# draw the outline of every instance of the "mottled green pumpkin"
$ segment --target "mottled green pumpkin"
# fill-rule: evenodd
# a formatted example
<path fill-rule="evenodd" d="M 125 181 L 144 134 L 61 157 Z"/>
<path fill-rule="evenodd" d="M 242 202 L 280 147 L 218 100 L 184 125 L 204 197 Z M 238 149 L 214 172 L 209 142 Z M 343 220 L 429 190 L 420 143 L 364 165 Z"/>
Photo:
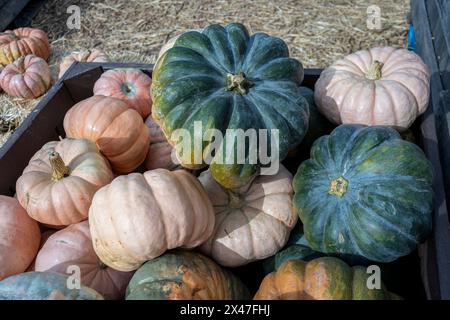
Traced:
<path fill-rule="evenodd" d="M 270 129 L 277 129 L 279 134 L 279 156 L 281 160 L 287 155 L 288 151 L 300 143 L 307 129 L 309 116 L 308 103 L 302 95 L 299 86 L 303 79 L 303 67 L 299 61 L 289 57 L 289 51 L 284 41 L 263 33 L 256 33 L 250 36 L 246 28 L 237 22 L 226 26 L 212 25 L 200 32 L 190 31 L 179 36 L 172 47 L 159 58 L 152 75 L 151 93 L 153 102 L 153 117 L 159 123 L 170 143 L 175 146 L 181 139 L 172 135 L 178 129 L 184 129 L 191 133 L 190 154 L 178 148 L 177 154 L 182 166 L 194 169 L 203 168 L 206 164 L 201 154 L 215 150 L 210 168 L 214 179 L 226 188 L 236 188 L 246 184 L 257 174 L 260 166 L 268 165 L 258 152 L 255 159 L 251 157 L 254 153 L 249 151 L 249 143 L 244 144 L 245 157 L 239 164 L 236 156 L 238 145 L 235 138 L 225 135 L 226 129 L 255 129 L 258 138 L 260 129 L 267 129 L 269 134 L 267 147 L 262 153 L 275 154 L 277 148 L 271 148 Z M 204 136 L 205 141 L 201 142 L 199 136 L 194 137 L 194 123 L 202 123 L 202 134 L 209 129 L 218 129 L 225 138 L 219 142 L 211 135 Z M 256 151 L 262 151 L 258 144 Z"/>
<path fill-rule="evenodd" d="M 181 250 L 174 250 L 163 255 L 157 258 L 147 262 L 139 268 L 133 276 L 128 286 L 126 296 L 127 300 L 225 300 L 246 299 L 250 297 L 247 289 L 240 280 L 228 271 L 223 269 L 210 259 L 198 253 Z"/>
<path fill-rule="evenodd" d="M 303 224 L 305 237 L 312 249 L 326 253 L 336 253 L 358 255 L 374 261 L 389 262 L 408 254 L 423 240 L 431 230 L 433 197 L 432 182 L 433 177 L 432 166 L 419 147 L 402 139 L 394 129 L 379 126 L 369 127 L 358 125 L 340 125 L 328 136 L 321 137 L 314 144 L 311 150 L 311 158 L 300 165 L 293 181 L 295 194 L 294 205 Z"/>
<path fill-rule="evenodd" d="M 81 285 L 79 289 L 69 289 L 67 285 L 72 283 L 72 281 L 63 275 L 51 272 L 28 272 L 9 277 L 1 281 L 0 282 L 0 300 L 103 300 L 102 296 L 94 290 L 85 286 Z"/>

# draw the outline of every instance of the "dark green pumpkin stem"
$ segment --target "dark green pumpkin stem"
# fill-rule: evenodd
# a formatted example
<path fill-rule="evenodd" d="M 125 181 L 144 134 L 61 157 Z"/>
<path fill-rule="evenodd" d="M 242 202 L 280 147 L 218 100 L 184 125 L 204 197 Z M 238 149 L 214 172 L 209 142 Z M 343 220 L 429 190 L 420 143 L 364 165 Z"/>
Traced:
<path fill-rule="evenodd" d="M 367 79 L 372 80 L 378 80 L 380 79 L 382 75 L 381 70 L 383 66 L 383 63 L 379 61 L 375 60 L 369 68 L 365 76 Z"/>
<path fill-rule="evenodd" d="M 228 82 L 227 86 L 227 90 L 230 91 L 236 91 L 243 95 L 247 93 L 249 88 L 253 85 L 252 84 L 248 79 L 246 79 L 244 74 L 242 73 L 235 74 L 237 75 L 229 74 L 227 76 L 227 82 Z"/>
<path fill-rule="evenodd" d="M 343 176 L 331 181 L 330 187 L 329 194 L 334 195 L 338 197 L 341 197 L 347 192 L 349 183 Z"/>
<path fill-rule="evenodd" d="M 244 205 L 245 201 L 242 198 L 242 196 L 230 190 L 228 190 L 229 200 L 229 207 L 233 208 L 234 209 L 241 209 Z"/>
<path fill-rule="evenodd" d="M 65 177 L 69 175 L 70 170 L 65 164 L 58 152 L 54 151 L 49 153 L 49 159 L 52 170 L 52 178 L 54 181 L 58 181 Z"/>

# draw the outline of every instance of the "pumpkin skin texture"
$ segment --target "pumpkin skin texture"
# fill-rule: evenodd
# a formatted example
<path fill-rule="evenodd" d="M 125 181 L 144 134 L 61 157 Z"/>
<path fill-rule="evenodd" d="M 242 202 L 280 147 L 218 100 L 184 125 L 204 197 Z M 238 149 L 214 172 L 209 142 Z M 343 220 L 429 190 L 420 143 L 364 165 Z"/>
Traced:
<path fill-rule="evenodd" d="M 68 289 L 68 278 L 60 274 L 49 272 L 28 272 L 10 277 L 0 282 L 0 300 L 103 300 L 102 296 L 94 290 L 83 285 L 81 285 L 79 289 Z"/>
<path fill-rule="evenodd" d="M 41 237 L 39 227 L 36 221 L 32 220 L 16 199 L 6 196 L 0 195 L 0 280 L 5 278 L 25 271 L 36 255 L 38 250 Z"/>
<path fill-rule="evenodd" d="M 46 144 L 33 156 L 16 183 L 16 190 L 18 200 L 32 218 L 42 223 L 57 226 L 63 226 L 79 222 L 87 218 L 90 204 L 95 193 L 99 188 L 111 182 L 114 177 L 108 163 L 100 153 L 94 143 L 87 140 L 66 139 L 59 141 L 53 141 Z"/>
<path fill-rule="evenodd" d="M 33 55 L 27 55 L 26 57 L 22 57 L 4 68 L 0 75 L 0 85 L 6 93 L 7 93 L 11 96 L 26 99 L 30 99 L 37 98 L 47 92 L 51 85 L 52 80 L 50 68 L 44 59 L 38 57 Z"/>
<path fill-rule="evenodd" d="M 58 230 L 54 230 L 50 229 L 41 233 L 41 238 L 38 252 L 44 245 L 50 236 L 56 232 Z M 36 256 L 33 261 L 27 269 L 26 272 L 35 271 L 35 266 Z"/>
<path fill-rule="evenodd" d="M 249 294 L 247 289 L 241 281 L 230 272 L 221 268 L 210 259 L 198 253 L 180 250 L 174 250 L 142 265 L 136 272 L 128 285 L 126 299 L 129 300 L 241 300 L 249 298 Z"/>
<path fill-rule="evenodd" d="M 226 26 L 212 25 L 200 32 L 190 31 L 179 36 L 172 47 L 160 57 L 152 75 L 151 93 L 153 102 L 153 117 L 161 127 L 172 146 L 177 144 L 180 140 L 174 133 L 178 129 L 188 130 L 191 138 L 189 152 L 185 152 L 185 142 L 176 152 L 183 168 L 198 169 L 206 165 L 198 146 L 204 151 L 215 151 L 212 161 L 208 161 L 213 178 L 226 188 L 233 189 L 245 185 L 258 174 L 263 162 L 258 154 L 254 160 L 248 142 L 239 158 L 243 163 L 238 163 L 236 156 L 239 147 L 234 136 L 225 134 L 227 129 L 241 129 L 244 133 L 248 130 L 268 129 L 268 143 L 270 138 L 271 129 L 279 129 L 279 147 L 272 150 L 271 142 L 264 146 L 268 154 L 277 153 L 281 161 L 290 149 L 299 144 L 307 130 L 308 122 L 308 106 L 299 89 L 299 85 L 303 79 L 303 68 L 300 62 L 289 57 L 288 48 L 282 40 L 263 33 L 256 33 L 251 36 L 242 24 L 233 23 Z M 214 128 L 222 133 L 223 140 L 217 142 L 213 134 L 203 134 L 203 143 L 195 133 L 195 123 L 202 124 L 202 134 Z M 260 151 L 256 145 L 256 151 Z"/>
<path fill-rule="evenodd" d="M 75 62 L 108 62 L 109 60 L 108 56 L 96 48 L 91 50 L 75 51 L 68 55 L 63 58 L 59 66 L 59 78 L 61 78 L 71 65 Z"/>
<path fill-rule="evenodd" d="M 203 172 L 199 178 L 206 191 L 214 207 L 216 215 L 216 221 L 213 234 L 201 247 L 202 252 L 211 257 L 222 266 L 233 267 L 240 266 L 256 260 L 263 259 L 273 255 L 286 244 L 291 230 L 295 225 L 298 218 L 293 208 L 292 201 L 293 194 L 292 183 L 292 175 L 281 165 L 277 175 L 262 175 L 255 178 L 250 185 L 242 187 L 238 190 L 225 190 L 215 181 L 209 171 Z"/>
<path fill-rule="evenodd" d="M 12 63 L 19 58 L 29 54 L 33 54 L 45 60 L 48 60 L 50 53 L 50 46 L 47 34 L 43 30 L 32 28 L 20 28 L 13 30 L 8 30 L 0 34 L 0 64 L 7 65 Z"/>
<path fill-rule="evenodd" d="M 110 184 L 99 190 L 94 197 L 89 214 L 90 228 L 95 251 L 103 263 L 117 270 L 124 271 L 130 271 L 135 270 L 146 261 L 156 258 L 168 250 L 179 247 L 191 248 L 196 247 L 208 239 L 214 228 L 214 211 L 206 193 L 196 178 L 184 170 L 169 171 L 164 169 L 156 169 L 143 174 L 133 173 L 126 176 L 119 176 Z"/>
<path fill-rule="evenodd" d="M 127 68 L 119 68 L 106 71 L 101 76 L 96 82 L 93 89 L 94 95 L 103 95 L 117 98 L 123 101 L 132 108 L 136 110 L 145 119 L 151 112 L 152 102 L 150 96 L 150 92 L 151 78 L 141 71 L 137 69 Z"/>
<path fill-rule="evenodd" d="M 368 289 L 367 284 L 367 280 L 370 275 L 366 273 L 366 268 L 358 266 L 354 267 L 350 267 L 345 263 L 337 258 L 329 257 L 321 257 L 308 262 L 300 260 L 290 260 L 286 262 L 276 271 L 266 276 L 263 280 L 254 298 L 256 300 L 398 300 L 400 297 L 386 290 L 383 284 L 380 289 Z"/>
<path fill-rule="evenodd" d="M 362 256 L 372 261 L 389 262 L 408 254 L 422 241 L 431 230 L 433 197 L 432 183 L 433 177 L 432 167 L 420 148 L 410 142 L 404 141 L 394 129 L 379 126 L 369 127 L 358 125 L 340 125 L 328 136 L 323 136 L 315 142 L 311 150 L 311 158 L 301 164 L 294 178 L 294 205 L 304 226 L 304 235 L 310 247 L 315 250 L 326 253 L 338 253 Z"/>
<path fill-rule="evenodd" d="M 81 282 L 82 284 L 95 290 L 107 299 L 123 299 L 127 285 L 133 274 L 132 272 L 120 272 L 106 266 L 98 259 L 93 248 L 88 221 L 84 221 L 79 223 L 71 225 L 64 229 L 57 232 L 49 238 L 37 255 L 35 267 L 35 271 L 51 271 L 67 275 L 68 266 L 75 265 L 80 268 Z"/>
<path fill-rule="evenodd" d="M 315 100 L 320 112 L 326 116 L 330 121 L 336 124 L 346 123 L 355 124 L 392 126 L 401 131 L 409 128 L 416 118 L 424 112 L 428 106 L 429 96 L 430 72 L 419 56 L 412 52 L 405 49 L 397 49 L 390 47 L 377 47 L 372 49 L 358 51 L 338 61 L 323 71 L 315 85 Z"/>
<path fill-rule="evenodd" d="M 64 128 L 68 137 L 79 139 L 88 139 L 94 142 L 102 153 L 109 161 L 113 169 L 117 173 L 128 173 L 134 170 L 144 161 L 147 154 L 150 143 L 148 129 L 144 123 L 142 117 L 134 110 L 128 107 L 126 103 L 116 98 L 101 96 L 93 96 L 78 103 L 71 108 L 66 114 L 64 120 Z"/>

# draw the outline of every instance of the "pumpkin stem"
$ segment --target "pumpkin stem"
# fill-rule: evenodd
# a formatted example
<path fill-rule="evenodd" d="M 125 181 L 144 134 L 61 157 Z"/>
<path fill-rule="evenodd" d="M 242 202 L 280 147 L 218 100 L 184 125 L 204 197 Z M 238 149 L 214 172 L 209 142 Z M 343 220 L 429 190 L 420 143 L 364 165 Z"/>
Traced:
<path fill-rule="evenodd" d="M 382 66 L 383 68 L 383 63 L 377 60 L 375 60 L 371 65 L 368 70 L 365 76 L 367 79 L 372 80 L 379 80 L 381 77 L 382 76 L 381 72 Z"/>
<path fill-rule="evenodd" d="M 233 209 L 240 209 L 243 207 L 245 202 L 244 201 L 241 196 L 241 195 L 230 190 L 228 190 L 229 200 L 229 207 Z"/>
<path fill-rule="evenodd" d="M 91 49 L 90 51 L 89 49 L 85 51 L 81 57 L 80 61 L 82 62 L 86 62 L 91 54 Z"/>
<path fill-rule="evenodd" d="M 247 93 L 249 88 L 253 85 L 252 84 L 249 80 L 245 78 L 245 76 L 242 72 L 235 75 L 231 74 L 227 74 L 227 83 L 228 81 L 227 89 L 228 91 L 232 91 L 234 90 L 238 92 L 243 95 Z"/>
<path fill-rule="evenodd" d="M 332 181 L 331 182 L 330 187 L 329 194 L 341 197 L 347 192 L 349 183 L 343 176 L 340 177 Z"/>
<path fill-rule="evenodd" d="M 69 174 L 70 169 L 66 166 L 59 153 L 55 151 L 49 153 L 49 158 L 50 164 L 52 168 L 52 178 L 54 181 L 58 181 L 65 177 L 67 177 Z"/>
<path fill-rule="evenodd" d="M 20 58 L 16 60 L 16 66 L 19 72 L 23 74 L 26 70 L 24 60 L 25 62 L 25 57 L 20 57 Z"/>
<path fill-rule="evenodd" d="M 97 264 L 99 269 L 102 270 L 106 269 L 107 267 L 108 266 L 101 261 L 99 260 L 98 259 Z"/>

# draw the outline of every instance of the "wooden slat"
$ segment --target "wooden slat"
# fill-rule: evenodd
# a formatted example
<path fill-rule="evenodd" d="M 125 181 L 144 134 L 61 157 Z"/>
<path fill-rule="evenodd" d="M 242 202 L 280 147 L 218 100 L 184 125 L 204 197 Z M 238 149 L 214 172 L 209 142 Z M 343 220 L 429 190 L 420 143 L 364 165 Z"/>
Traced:
<path fill-rule="evenodd" d="M 4 31 L 8 25 L 12 22 L 23 9 L 28 4 L 29 0 L 10 0 L 5 3 L 1 8 L 0 13 L 0 31 Z"/>

